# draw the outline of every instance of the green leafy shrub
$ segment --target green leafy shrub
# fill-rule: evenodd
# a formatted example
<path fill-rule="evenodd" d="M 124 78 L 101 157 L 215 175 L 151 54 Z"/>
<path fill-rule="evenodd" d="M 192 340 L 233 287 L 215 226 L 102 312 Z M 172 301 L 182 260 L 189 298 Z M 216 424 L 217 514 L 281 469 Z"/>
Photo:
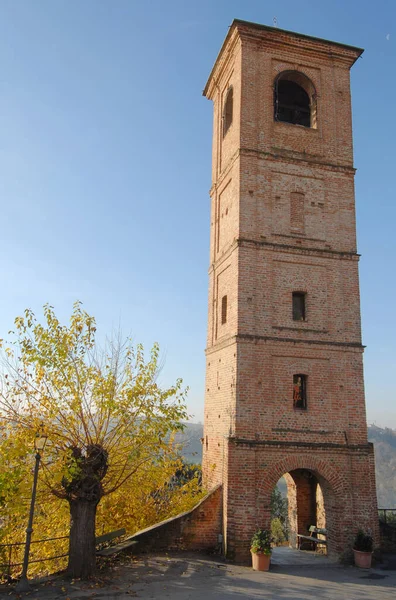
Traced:
<path fill-rule="evenodd" d="M 273 541 L 275 545 L 280 545 L 287 541 L 287 538 L 284 531 L 284 527 L 280 519 L 281 518 L 274 518 L 271 522 L 271 534 Z"/>
<path fill-rule="evenodd" d="M 262 553 L 267 555 L 271 555 L 271 541 L 272 543 L 271 532 L 268 530 L 260 530 L 262 529 L 256 531 L 252 538 L 251 543 L 251 551 L 255 553 Z"/>
<path fill-rule="evenodd" d="M 270 505 L 271 511 L 271 533 L 274 540 L 275 544 L 279 545 L 288 540 L 288 499 L 283 497 L 281 491 L 276 486 L 271 495 L 271 501 Z"/>
<path fill-rule="evenodd" d="M 353 548 L 358 551 L 365 552 L 373 552 L 373 540 L 372 535 L 368 532 L 364 532 L 363 530 L 359 529 L 356 536 Z"/>

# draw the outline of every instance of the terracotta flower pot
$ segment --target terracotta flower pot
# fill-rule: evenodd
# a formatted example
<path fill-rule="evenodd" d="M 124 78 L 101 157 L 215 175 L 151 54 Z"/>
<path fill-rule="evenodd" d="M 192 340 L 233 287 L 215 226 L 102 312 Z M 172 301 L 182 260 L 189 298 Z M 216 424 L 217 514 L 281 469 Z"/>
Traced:
<path fill-rule="evenodd" d="M 260 553 L 255 553 L 251 550 L 252 560 L 252 564 L 253 570 L 260 571 L 268 571 L 270 567 L 270 563 L 271 555 L 258 552 Z"/>
<path fill-rule="evenodd" d="M 371 568 L 372 556 L 372 552 L 364 552 L 353 549 L 355 565 L 360 568 L 364 568 L 367 569 Z"/>

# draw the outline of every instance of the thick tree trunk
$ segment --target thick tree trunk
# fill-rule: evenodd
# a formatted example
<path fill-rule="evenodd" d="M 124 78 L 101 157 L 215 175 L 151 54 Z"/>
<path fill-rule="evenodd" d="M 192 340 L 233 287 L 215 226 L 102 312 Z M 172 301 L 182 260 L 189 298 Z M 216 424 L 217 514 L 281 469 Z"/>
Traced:
<path fill-rule="evenodd" d="M 95 549 L 95 526 L 96 512 L 98 501 L 88 501 L 84 499 L 70 501 L 70 510 L 71 518 L 68 573 L 71 577 L 76 578 L 88 579 L 94 575 L 96 562 Z"/>

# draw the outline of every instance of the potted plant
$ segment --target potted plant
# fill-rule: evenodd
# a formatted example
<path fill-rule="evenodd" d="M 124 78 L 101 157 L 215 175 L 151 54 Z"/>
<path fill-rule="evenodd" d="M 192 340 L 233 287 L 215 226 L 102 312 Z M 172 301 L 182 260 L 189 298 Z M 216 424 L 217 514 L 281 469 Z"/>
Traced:
<path fill-rule="evenodd" d="M 265 529 L 258 529 L 252 537 L 251 543 L 252 565 L 253 569 L 259 571 L 268 571 L 270 566 L 271 552 L 271 544 L 272 540 L 270 531 Z"/>
<path fill-rule="evenodd" d="M 370 568 L 371 566 L 373 547 L 373 539 L 370 532 L 364 532 L 363 530 L 359 529 L 355 538 L 353 547 L 354 555 L 355 565 L 361 568 Z"/>

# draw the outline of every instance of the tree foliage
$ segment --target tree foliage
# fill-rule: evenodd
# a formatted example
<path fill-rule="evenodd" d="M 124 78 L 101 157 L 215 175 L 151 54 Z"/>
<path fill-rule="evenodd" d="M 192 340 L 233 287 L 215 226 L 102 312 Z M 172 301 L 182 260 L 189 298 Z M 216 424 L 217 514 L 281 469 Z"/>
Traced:
<path fill-rule="evenodd" d="M 275 487 L 271 495 L 270 507 L 271 509 L 271 534 L 275 544 L 279 545 L 288 540 L 288 501 L 287 497 L 283 497 L 279 488 Z"/>
<path fill-rule="evenodd" d="M 159 347 L 155 344 L 146 362 L 141 344 L 134 347 L 130 341 L 108 340 L 101 350 L 95 340 L 96 329 L 95 320 L 76 302 L 68 325 L 61 324 L 51 306 L 44 306 L 44 324 L 40 323 L 31 309 L 16 319 L 10 342 L 3 344 L 4 365 L 0 390 L 1 462 L 0 498 L 5 514 L 9 513 L 10 503 L 19 497 L 12 521 L 3 524 L 3 529 L 16 540 L 21 538 L 30 494 L 33 441 L 38 431 L 43 431 L 48 437 L 40 471 L 35 528 L 39 538 L 65 535 L 68 530 L 68 507 L 71 514 L 69 569 L 75 576 L 91 574 L 78 572 L 75 567 L 81 558 L 81 552 L 92 553 L 95 529 L 89 529 L 90 546 L 84 546 L 81 507 L 93 506 L 93 521 L 98 507 L 98 528 L 125 526 L 125 522 L 137 529 L 156 519 L 162 509 L 153 499 L 152 493 L 164 487 L 181 465 L 172 437 L 173 432 L 182 429 L 182 420 L 187 418 L 184 390 L 180 379 L 171 387 L 163 389 L 158 385 Z M 64 550 L 68 542 L 58 541 L 58 550 Z M 194 496 L 191 483 L 191 495 L 184 493 L 184 503 Z M 75 553 L 73 566 L 70 559 L 74 548 Z"/>

